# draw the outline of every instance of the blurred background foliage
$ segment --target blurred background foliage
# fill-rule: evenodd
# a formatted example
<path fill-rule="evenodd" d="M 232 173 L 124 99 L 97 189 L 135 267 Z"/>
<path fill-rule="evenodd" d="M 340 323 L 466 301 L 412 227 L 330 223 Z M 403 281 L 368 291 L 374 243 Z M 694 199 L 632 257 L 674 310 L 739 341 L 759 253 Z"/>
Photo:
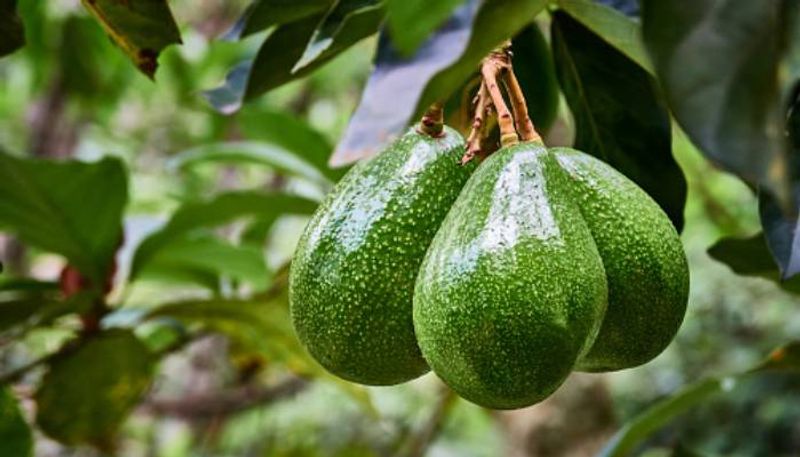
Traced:
<path fill-rule="evenodd" d="M 706 249 L 724 236 L 750 236 L 759 230 L 756 196 L 742 181 L 713 167 L 674 125 L 672 151 L 689 184 L 683 238 L 691 267 L 691 296 L 687 317 L 674 343 L 657 360 L 637 369 L 601 375 L 574 375 L 557 395 L 539 405 L 515 412 L 490 412 L 448 394 L 432 373 L 404 386 L 362 388 L 333 378 L 309 359 L 293 335 L 287 312 L 284 269 L 308 215 L 342 172 L 323 167 L 357 105 L 370 71 L 377 38 L 361 41 L 308 76 L 253 99 L 234 115 L 219 114 L 202 98 L 203 91 L 221 84 L 230 68 L 257 52 L 264 31 L 238 42 L 215 39 L 230 29 L 249 3 L 244 0 L 175 0 L 170 2 L 184 44 L 164 49 L 155 83 L 136 69 L 76 0 L 20 0 L 28 45 L 0 62 L 0 144 L 13 155 L 43 158 L 120 159 L 128 171 L 124 234 L 110 312 L 102 315 L 102 327 L 120 329 L 80 349 L 81 366 L 51 360 L 50 389 L 36 389 L 45 369 L 16 371 L 32 361 L 55 354 L 87 324 L 53 307 L 21 311 L 9 301 L 0 312 L 0 371 L 14 388 L 0 391 L 0 446 L 11 457 L 27 447 L 10 394 L 17 398 L 25 420 L 40 425 L 32 440 L 36 456 L 359 456 L 414 455 L 451 456 L 593 455 L 622 426 L 657 401 L 700 379 L 742 372 L 758 364 L 769 351 L 800 334 L 798 298 L 767 279 L 739 276 L 707 255 Z M 800 450 L 800 379 L 789 374 L 773 374 L 722 383 L 724 388 L 650 436 L 636 454 L 652 456 L 686 455 L 791 456 Z M 0 294 L 35 289 L 39 303 L 45 303 L 65 265 L 62 259 L 0 234 L 4 266 Z M 575 127 L 565 100 L 561 101 L 549 133 L 553 142 L 570 143 Z M 83 417 L 81 408 L 94 401 L 107 403 L 107 417 Z M 108 367 L 130 374 L 121 385 L 100 375 Z M 146 388 L 153 369 L 154 383 L 140 402 L 137 390 Z M 117 421 L 123 421 L 117 440 L 109 440 Z M 138 347 L 126 329 L 132 329 L 145 348 Z M 95 447 L 69 446 L 90 441 Z M 160 354 L 157 362 L 142 354 Z"/>

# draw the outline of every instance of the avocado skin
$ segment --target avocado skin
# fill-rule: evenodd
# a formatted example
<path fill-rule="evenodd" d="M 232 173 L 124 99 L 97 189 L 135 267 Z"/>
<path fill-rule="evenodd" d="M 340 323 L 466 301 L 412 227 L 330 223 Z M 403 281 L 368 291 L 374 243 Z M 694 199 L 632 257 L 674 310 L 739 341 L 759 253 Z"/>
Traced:
<path fill-rule="evenodd" d="M 389 385 L 404 382 L 426 373 L 429 369 L 417 346 L 412 323 L 412 297 L 414 284 L 421 261 L 441 222 L 474 168 L 458 164 L 464 148 L 464 139 L 454 130 L 446 127 L 441 138 L 431 138 L 412 129 L 376 156 L 357 165 L 343 177 L 312 217 L 298 244 L 290 272 L 290 300 L 292 321 L 299 338 L 314 358 L 329 371 L 347 380 L 368 385 Z"/>
<path fill-rule="evenodd" d="M 610 166 L 587 154 L 568 148 L 555 148 L 551 150 L 571 180 L 583 217 L 590 229 L 603 261 L 606 273 L 609 293 L 607 310 L 599 334 L 590 350 L 578 363 L 577 370 L 594 372 L 619 370 L 644 364 L 660 354 L 670 343 L 680 327 L 686 310 L 689 288 L 689 275 L 687 261 L 677 232 L 667 216 L 655 201 L 633 182 Z"/>
<path fill-rule="evenodd" d="M 428 251 L 416 282 L 413 315 L 418 342 L 424 356 L 436 374 L 462 397 L 485 407 L 507 409 L 524 407 L 546 398 L 565 380 L 579 356 L 589 348 L 598 330 L 606 305 L 607 290 L 604 271 L 598 251 L 570 191 L 568 179 L 553 156 L 539 143 L 524 143 L 501 149 L 487 158 L 469 180 L 442 224 Z"/>

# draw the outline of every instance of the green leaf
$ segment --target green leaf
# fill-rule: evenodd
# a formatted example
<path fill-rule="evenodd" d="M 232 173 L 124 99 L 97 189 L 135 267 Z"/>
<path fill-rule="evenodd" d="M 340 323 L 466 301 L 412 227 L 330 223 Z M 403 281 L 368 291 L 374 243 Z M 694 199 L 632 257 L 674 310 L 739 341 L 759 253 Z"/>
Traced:
<path fill-rule="evenodd" d="M 24 297 L 0 302 L 0 333 L 4 332 L 16 326 L 24 324 L 28 322 L 36 315 L 49 306 L 58 302 L 40 297 Z"/>
<path fill-rule="evenodd" d="M 228 336 L 233 345 L 232 352 L 255 352 L 270 361 L 280 363 L 294 373 L 303 376 L 311 376 L 333 383 L 361 404 L 367 413 L 377 417 L 377 413 L 368 393 L 363 387 L 340 379 L 328 373 L 309 356 L 296 337 L 291 322 L 286 285 L 278 285 L 277 295 L 269 299 L 261 300 L 206 300 L 177 302 L 160 306 L 150 313 L 147 319 L 168 318 L 176 319 L 186 324 L 198 326 L 202 329 L 215 331 Z"/>
<path fill-rule="evenodd" d="M 337 44 L 341 37 L 348 37 L 350 32 L 357 22 L 366 20 L 371 22 L 375 18 L 382 18 L 384 14 L 383 3 L 379 0 L 339 0 L 334 5 L 324 16 L 311 37 L 301 57 L 292 69 L 292 74 L 316 61 L 329 49 Z"/>
<path fill-rule="evenodd" d="M 738 383 L 756 375 L 774 372 L 785 372 L 800 373 L 800 341 L 793 341 L 775 350 L 762 362 L 751 369 L 737 375 L 722 377 L 714 377 L 703 380 L 686 387 L 653 405 L 630 421 L 619 431 L 615 434 L 599 455 L 601 457 L 618 457 L 627 456 L 650 436 L 682 414 L 718 393 L 729 391 Z"/>
<path fill-rule="evenodd" d="M 13 394 L 8 387 L 0 387 L 0 455 L 6 456 L 21 457 L 31 456 L 33 451 L 33 440 L 32 433 L 30 428 L 23 418 L 17 401 Z"/>
<path fill-rule="evenodd" d="M 84 6 L 98 21 L 109 36 L 125 53 L 142 72 L 149 77 L 153 77 L 157 68 L 157 62 L 158 56 L 163 49 L 170 44 L 181 43 L 180 33 L 168 5 L 166 0 L 81 0 Z"/>
<path fill-rule="evenodd" d="M 534 20 L 535 16 L 542 11 L 547 4 L 547 0 L 486 0 L 481 6 L 472 28 L 473 32 L 466 49 L 457 60 L 448 67 L 435 75 L 427 84 L 417 104 L 415 112 L 416 116 L 421 115 L 427 107 L 437 100 L 446 100 L 475 70 L 486 55 L 504 41 L 511 38 Z"/>
<path fill-rule="evenodd" d="M 537 25 L 533 24 L 527 27 L 514 38 L 512 43 L 513 57 L 513 68 L 521 86 L 527 102 L 530 116 L 537 130 L 541 133 L 547 132 L 557 114 L 559 103 L 559 88 L 552 55 L 547 41 Z"/>
<path fill-rule="evenodd" d="M 653 77 L 635 63 L 567 14 L 557 10 L 552 23 L 552 46 L 561 87 L 575 119 L 576 129 L 575 148 L 605 161 L 637 183 L 662 207 L 678 230 L 682 230 L 687 188 L 685 177 L 671 153 L 671 126 L 669 114 Z"/>
<path fill-rule="evenodd" d="M 175 239 L 158 251 L 139 273 L 141 278 L 149 278 L 154 275 L 162 277 L 169 276 L 168 271 L 177 270 L 179 274 L 189 271 L 196 275 L 205 273 L 204 277 L 225 277 L 249 283 L 258 290 L 265 288 L 268 284 L 269 275 L 262 250 L 258 247 L 250 245 L 237 246 L 209 234 L 199 234 L 199 236 L 186 236 Z"/>
<path fill-rule="evenodd" d="M 111 264 L 122 234 L 122 215 L 127 199 L 127 179 L 125 169 L 118 159 L 106 158 L 96 163 L 86 163 L 75 161 L 57 162 L 16 158 L 0 152 L 0 227 L 10 230 L 27 243 L 47 251 L 61 254 L 96 285 L 100 288 Z"/>
<path fill-rule="evenodd" d="M 92 444 L 105 449 L 112 443 L 114 434 L 148 389 L 152 380 L 154 359 L 144 344 L 128 330 L 112 329 L 82 341 L 79 346 L 65 350 L 50 362 L 49 368 L 35 395 L 37 406 L 36 424 L 49 436 L 67 445 Z"/>
<path fill-rule="evenodd" d="M 19 292 L 42 293 L 54 291 L 58 291 L 60 286 L 57 282 L 51 281 L 44 281 L 28 278 L 7 278 L 0 280 L 0 292 L 5 292 L 10 291 Z"/>
<path fill-rule="evenodd" d="M 214 107 L 221 112 L 230 114 L 240 109 L 243 102 L 252 99 L 284 84 L 307 75 L 361 40 L 376 33 L 383 19 L 384 14 L 382 8 L 364 8 L 348 15 L 333 43 L 302 68 L 292 71 L 305 52 L 306 46 L 324 15 L 312 16 L 280 26 L 266 38 L 253 60 L 239 65 L 229 73 L 222 87 L 205 92 L 205 96 Z"/>
<path fill-rule="evenodd" d="M 388 23 L 393 43 L 398 51 L 402 54 L 409 56 L 429 37 L 431 33 L 444 23 L 451 14 L 464 0 L 439 0 L 434 2 L 423 0 L 388 0 Z"/>
<path fill-rule="evenodd" d="M 641 24 L 636 20 L 614 9 L 592 0 L 558 0 L 558 6 L 593 32 L 651 74 L 655 74 L 641 37 Z"/>
<path fill-rule="evenodd" d="M 795 293 L 800 293 L 800 276 L 785 281 L 781 281 L 781 275 L 773 259 L 762 232 L 747 238 L 725 238 L 718 241 L 708 249 L 708 253 L 712 258 L 729 266 L 738 275 L 761 277 L 773 281 L 785 290 Z"/>
<path fill-rule="evenodd" d="M 244 23 L 241 35 L 244 37 L 267 29 L 268 27 L 296 21 L 312 15 L 322 13 L 330 7 L 334 0 L 306 0 L 302 1 L 292 0 L 255 0 L 248 10 L 245 14 L 243 19 Z"/>
<path fill-rule="evenodd" d="M 788 191 L 784 108 L 787 104 L 783 96 L 787 91 L 781 86 L 795 83 L 784 79 L 780 67 L 784 58 L 787 29 L 793 22 L 783 9 L 789 2 L 770 1 L 744 2 L 729 0 L 642 0 L 643 36 L 675 118 L 692 141 L 712 161 L 748 181 L 763 185 L 783 201 L 788 201 Z"/>
<path fill-rule="evenodd" d="M 176 210 L 167 224 L 144 240 L 137 248 L 132 263 L 130 276 L 131 280 L 136 279 L 144 266 L 152 260 L 155 254 L 172 241 L 198 228 L 219 226 L 240 218 L 250 216 L 263 217 L 269 215 L 292 214 L 311 214 L 317 206 L 316 202 L 300 197 L 277 193 L 242 191 L 222 194 L 208 201 L 186 203 Z"/>
<path fill-rule="evenodd" d="M 7 55 L 24 46 L 25 42 L 25 35 L 22 22 L 17 12 L 17 0 L 0 0 L 0 57 Z"/>
<path fill-rule="evenodd" d="M 384 33 L 381 38 L 376 59 L 376 67 L 364 90 L 360 104 L 330 161 L 333 166 L 345 165 L 372 156 L 416 119 L 435 101 L 446 101 L 472 76 L 483 58 L 505 40 L 511 38 L 531 22 L 546 4 L 547 0 L 467 0 L 456 12 L 411 58 L 403 58 L 397 54 L 389 37 Z"/>
<path fill-rule="evenodd" d="M 294 152 L 267 144 L 255 142 L 231 142 L 227 143 L 210 144 L 196 147 L 178 154 L 170 162 L 170 166 L 176 168 L 184 168 L 210 162 L 233 163 L 254 163 L 266 165 L 288 175 L 303 178 L 311 182 L 329 185 L 329 181 L 322 171 Z"/>
<path fill-rule="evenodd" d="M 284 111 L 253 107 L 249 107 L 242 110 L 237 116 L 238 124 L 245 138 L 252 140 L 263 141 L 282 148 L 300 157 L 315 167 L 329 179 L 334 182 L 338 181 L 346 170 L 329 168 L 328 162 L 333 146 L 324 135 L 304 121 L 289 114 Z"/>

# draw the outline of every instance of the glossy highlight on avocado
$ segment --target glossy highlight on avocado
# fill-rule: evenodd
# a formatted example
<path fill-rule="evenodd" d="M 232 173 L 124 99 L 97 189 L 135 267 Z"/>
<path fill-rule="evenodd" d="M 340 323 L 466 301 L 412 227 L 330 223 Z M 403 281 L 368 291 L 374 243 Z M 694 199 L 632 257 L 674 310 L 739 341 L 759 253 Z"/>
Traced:
<path fill-rule="evenodd" d="M 587 351 L 594 340 L 606 306 L 607 291 L 606 278 L 600 255 L 570 190 L 568 178 L 552 154 L 539 143 L 525 143 L 501 149 L 487 158 L 469 180 L 442 224 L 427 253 L 416 284 L 413 312 L 414 326 L 423 355 L 437 375 L 461 396 L 482 406 L 500 409 L 520 408 L 537 402 L 548 396 L 565 380 L 579 357 Z"/>
<path fill-rule="evenodd" d="M 347 380 L 370 385 L 387 385 L 405 382 L 430 370 L 418 349 L 412 322 L 412 294 L 418 270 L 426 251 L 440 224 L 472 171 L 472 166 L 459 166 L 465 140 L 455 131 L 446 126 L 441 137 L 431 138 L 412 129 L 375 157 L 356 166 L 341 180 L 313 216 L 299 242 L 292 264 L 290 276 L 290 299 L 292 320 L 298 336 L 314 358 L 329 371 Z"/>
<path fill-rule="evenodd" d="M 553 148 L 552 152 L 569 177 L 583 217 L 590 229 L 603 261 L 609 289 L 608 308 L 598 336 L 590 351 L 580 360 L 576 368 L 585 371 L 613 371 L 644 364 L 662 352 L 670 343 L 681 325 L 686 309 L 689 287 L 689 275 L 687 262 L 679 236 L 669 219 L 655 201 L 633 182 L 607 164 L 587 154 L 568 148 Z"/>

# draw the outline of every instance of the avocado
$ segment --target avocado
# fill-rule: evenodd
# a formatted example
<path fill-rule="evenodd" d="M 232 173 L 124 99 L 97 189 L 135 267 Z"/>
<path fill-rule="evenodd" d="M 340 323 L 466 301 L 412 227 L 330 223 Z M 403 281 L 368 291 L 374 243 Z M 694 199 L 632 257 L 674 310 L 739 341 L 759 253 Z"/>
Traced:
<path fill-rule="evenodd" d="M 653 199 L 633 182 L 610 166 L 587 154 L 569 148 L 553 148 L 552 152 L 569 177 L 584 220 L 588 224 L 604 265 L 608 284 L 608 307 L 598 336 L 589 352 L 578 362 L 577 369 L 584 371 L 613 371 L 644 364 L 662 352 L 672 340 L 681 324 L 686 310 L 689 287 L 689 275 L 687 262 L 679 236 L 666 214 Z"/>
<path fill-rule="evenodd" d="M 468 181 L 433 240 L 420 270 L 415 289 L 413 319 L 419 345 L 424 357 L 438 376 L 462 397 L 483 406 L 499 409 L 520 408 L 537 402 L 548 396 L 565 380 L 579 357 L 588 350 L 596 335 L 606 306 L 607 288 L 603 264 L 590 232 L 573 198 L 568 178 L 552 154 L 542 144 L 530 142 L 503 148 L 487 158 Z"/>
<path fill-rule="evenodd" d="M 346 380 L 369 385 L 389 385 L 404 382 L 426 373 L 429 369 L 416 343 L 412 320 L 412 299 L 415 280 L 424 255 L 440 224 L 474 168 L 458 164 L 466 144 L 456 130 L 445 127 L 440 136 L 434 137 L 418 132 L 413 128 L 376 156 L 357 165 L 346 174 L 313 215 L 298 244 L 290 272 L 290 300 L 292 320 L 298 337 L 315 359 L 330 372 Z"/>

